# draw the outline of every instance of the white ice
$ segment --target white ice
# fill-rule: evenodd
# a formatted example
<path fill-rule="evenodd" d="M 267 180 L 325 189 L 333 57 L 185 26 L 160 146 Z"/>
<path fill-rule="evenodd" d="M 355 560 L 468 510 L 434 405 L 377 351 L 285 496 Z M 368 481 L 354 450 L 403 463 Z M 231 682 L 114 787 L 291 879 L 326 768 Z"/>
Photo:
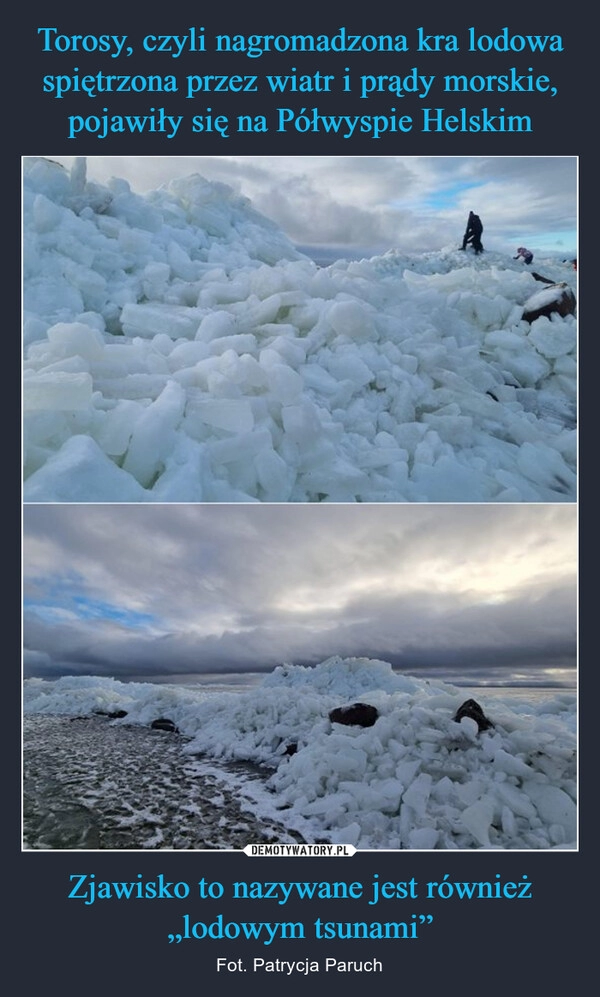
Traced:
<path fill-rule="evenodd" d="M 117 178 L 104 187 L 86 179 L 85 162 L 78 161 L 71 172 L 43 158 L 24 160 L 23 234 L 24 386 L 24 500 L 32 502 L 186 502 L 573 501 L 576 496 L 576 317 L 540 317 L 530 324 L 521 317 L 528 299 L 551 297 L 524 264 L 500 253 L 446 250 L 410 256 L 391 250 L 382 256 L 320 268 L 296 250 L 283 233 L 225 185 L 188 175 L 142 197 Z M 536 259 L 534 266 L 544 277 L 576 287 L 576 272 L 557 259 Z"/>
<path fill-rule="evenodd" d="M 271 769 L 267 787 L 255 784 L 253 806 L 256 813 L 274 817 L 309 840 L 346 843 L 362 849 L 538 849 L 575 849 L 577 845 L 576 693 L 571 690 L 555 690 L 541 699 L 529 690 L 496 695 L 396 674 L 388 663 L 371 659 L 333 657 L 314 667 L 282 665 L 254 685 L 240 691 L 208 691 L 203 687 L 120 682 L 109 678 L 64 677 L 57 680 L 27 679 L 24 684 L 24 708 L 27 713 L 81 714 L 126 709 L 127 716 L 113 724 L 149 724 L 158 717 L 169 717 L 187 739 L 185 754 L 217 760 L 247 759 Z M 330 723 L 329 710 L 358 701 L 376 706 L 380 716 L 370 728 Z M 494 727 L 480 732 L 474 719 L 453 720 L 458 708 L 467 698 L 475 698 Z M 291 744 L 298 746 L 294 755 L 285 752 Z"/>

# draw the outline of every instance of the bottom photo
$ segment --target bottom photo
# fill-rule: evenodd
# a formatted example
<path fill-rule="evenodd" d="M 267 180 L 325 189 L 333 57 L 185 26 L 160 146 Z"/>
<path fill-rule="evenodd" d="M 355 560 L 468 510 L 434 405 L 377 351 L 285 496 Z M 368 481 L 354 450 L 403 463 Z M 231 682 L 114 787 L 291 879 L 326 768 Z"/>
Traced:
<path fill-rule="evenodd" d="M 23 609 L 22 850 L 240 850 L 259 845 L 345 847 L 351 850 L 576 850 L 578 846 L 577 508 L 573 505 L 377 505 L 313 504 L 25 505 L 23 512 Z"/>

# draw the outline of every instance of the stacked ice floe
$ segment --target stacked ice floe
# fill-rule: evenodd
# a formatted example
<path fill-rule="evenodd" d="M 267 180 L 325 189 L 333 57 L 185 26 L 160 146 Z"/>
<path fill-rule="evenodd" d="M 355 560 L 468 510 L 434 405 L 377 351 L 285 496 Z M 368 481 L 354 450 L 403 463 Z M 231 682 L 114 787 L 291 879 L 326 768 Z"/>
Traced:
<path fill-rule="evenodd" d="M 521 693 L 487 697 L 484 689 L 476 691 L 477 700 L 494 726 L 480 732 L 476 721 L 466 716 L 458 723 L 453 718 L 469 693 L 453 686 L 395 674 L 388 663 L 370 659 L 333 657 L 312 668 L 281 665 L 258 686 L 239 693 L 208 693 L 198 688 L 131 683 L 94 677 L 65 678 L 55 681 L 25 680 L 24 711 L 62 714 L 125 709 L 128 715 L 114 724 L 149 723 L 157 716 L 168 716 L 189 739 L 185 751 L 190 758 L 245 759 L 264 764 L 273 770 L 266 788 L 244 785 L 242 795 L 253 796 L 253 812 L 283 821 L 287 827 L 300 830 L 306 840 L 334 840 L 366 849 L 571 849 L 576 847 L 576 692 L 561 690 L 542 699 L 524 688 Z M 330 710 L 359 701 L 376 707 L 378 718 L 372 727 L 346 726 L 329 721 Z"/>
<path fill-rule="evenodd" d="M 452 250 L 408 258 L 392 251 L 381 257 L 322 268 L 297 252 L 283 234 L 230 189 L 194 174 L 142 197 L 118 179 L 103 187 L 88 181 L 81 160 L 70 173 L 45 159 L 31 159 L 24 166 L 24 444 L 26 501 L 563 501 L 575 498 L 576 324 L 574 316 L 522 320 L 523 304 L 541 287 L 523 265 L 493 252 L 477 256 Z M 575 272 L 554 260 L 536 263 L 546 278 L 574 283 Z"/>

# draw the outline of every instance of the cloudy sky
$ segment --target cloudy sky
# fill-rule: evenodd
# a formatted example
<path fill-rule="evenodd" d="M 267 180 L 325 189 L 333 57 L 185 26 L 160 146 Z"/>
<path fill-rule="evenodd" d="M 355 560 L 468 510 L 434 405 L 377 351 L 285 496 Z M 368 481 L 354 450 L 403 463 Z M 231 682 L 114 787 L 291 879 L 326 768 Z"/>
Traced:
<path fill-rule="evenodd" d="M 273 220 L 296 244 L 326 258 L 328 246 L 336 256 L 373 255 L 395 247 L 407 252 L 433 251 L 460 244 L 470 209 L 479 214 L 484 224 L 484 246 L 491 250 L 514 253 L 521 244 L 535 251 L 574 257 L 577 249 L 577 157 L 224 157 L 88 157 L 88 179 L 104 184 L 112 177 L 125 178 L 139 194 L 154 189 L 174 177 L 198 173 L 210 180 L 224 182 L 249 199 L 257 210 Z M 74 157 L 49 156 L 69 167 Z"/>
<path fill-rule="evenodd" d="M 544 506 L 278 505 L 56 506 L 34 505 L 24 507 L 24 677 L 91 674 L 150 681 L 186 681 L 207 673 L 269 670 L 283 662 L 314 663 L 334 654 L 380 658 L 413 674 L 473 682 L 485 679 L 494 684 L 574 682 L 576 661 L 576 510 L 572 505 Z"/>

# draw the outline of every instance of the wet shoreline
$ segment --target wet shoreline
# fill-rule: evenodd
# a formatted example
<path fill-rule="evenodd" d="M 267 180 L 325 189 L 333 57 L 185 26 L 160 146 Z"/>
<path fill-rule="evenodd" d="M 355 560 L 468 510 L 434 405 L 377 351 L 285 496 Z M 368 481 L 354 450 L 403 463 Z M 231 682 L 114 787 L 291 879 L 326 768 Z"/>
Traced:
<path fill-rule="evenodd" d="M 209 762 L 205 767 L 182 751 L 186 740 L 181 735 L 140 726 L 116 724 L 105 718 L 34 714 L 23 717 L 23 848 L 41 850 L 140 850 L 171 849 L 175 850 L 242 849 L 249 843 L 304 841 L 300 835 L 273 821 L 258 818 L 243 801 L 243 782 L 264 782 L 267 776 L 252 765 Z"/>

